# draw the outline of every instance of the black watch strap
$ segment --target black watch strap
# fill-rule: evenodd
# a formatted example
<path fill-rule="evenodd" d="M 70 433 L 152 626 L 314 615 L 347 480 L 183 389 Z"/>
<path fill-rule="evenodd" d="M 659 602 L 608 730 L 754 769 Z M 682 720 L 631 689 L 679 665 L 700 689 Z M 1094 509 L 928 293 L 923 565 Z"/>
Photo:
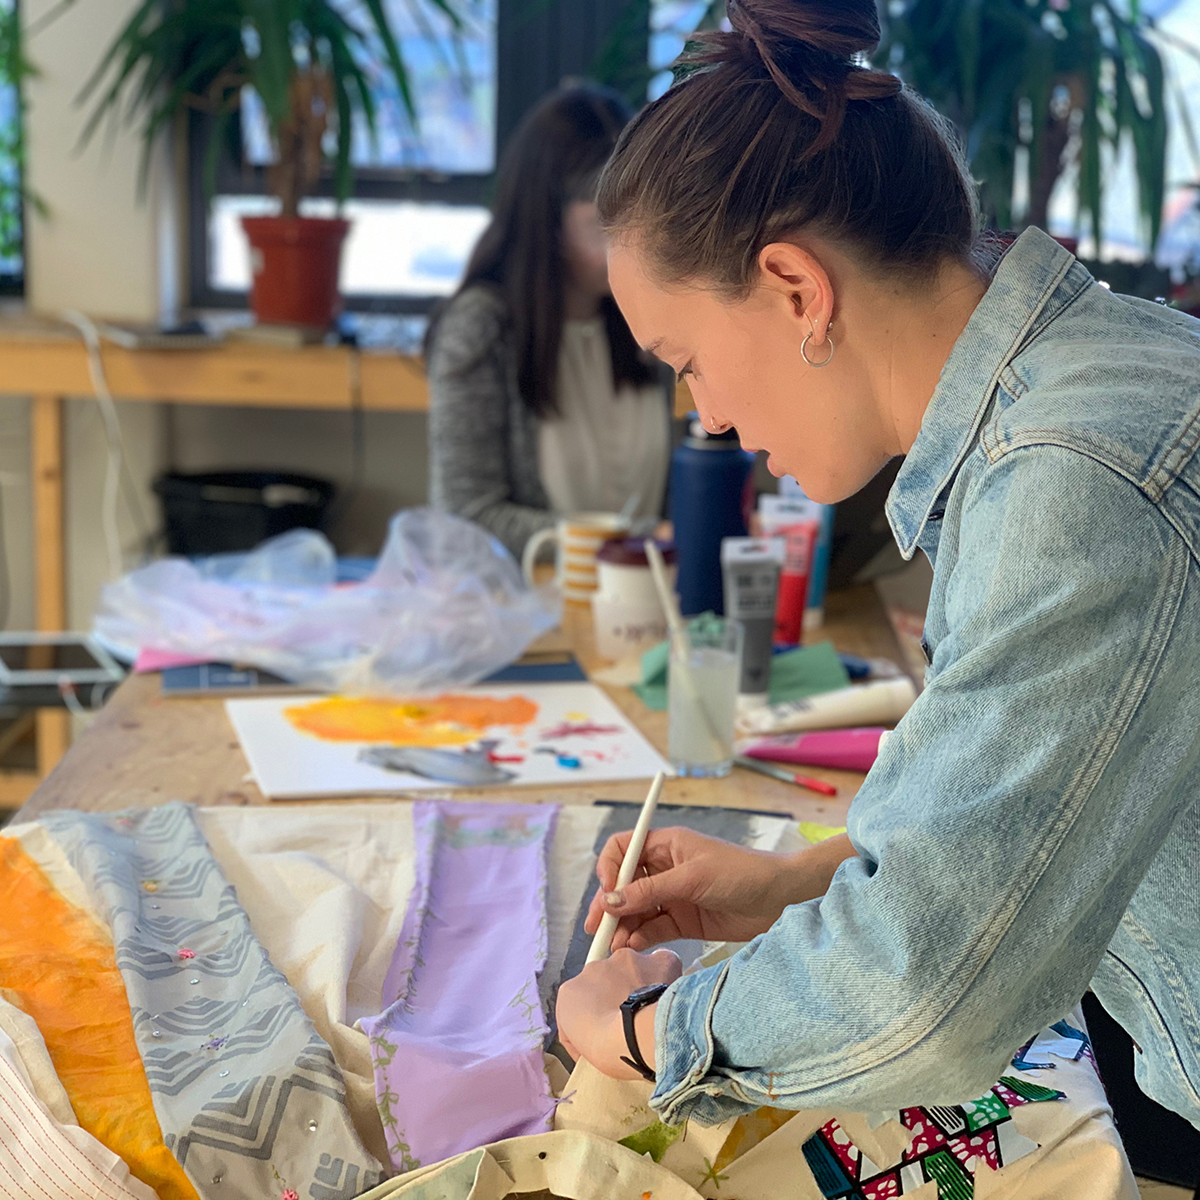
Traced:
<path fill-rule="evenodd" d="M 648 1081 L 656 1083 L 656 1073 L 645 1061 L 638 1044 L 635 1026 L 635 1015 L 643 1008 L 658 1001 L 670 985 L 666 983 L 660 983 L 639 989 L 632 993 L 620 1006 L 622 1015 L 624 1035 L 630 1056 L 621 1056 L 621 1061 L 636 1070 Z"/>

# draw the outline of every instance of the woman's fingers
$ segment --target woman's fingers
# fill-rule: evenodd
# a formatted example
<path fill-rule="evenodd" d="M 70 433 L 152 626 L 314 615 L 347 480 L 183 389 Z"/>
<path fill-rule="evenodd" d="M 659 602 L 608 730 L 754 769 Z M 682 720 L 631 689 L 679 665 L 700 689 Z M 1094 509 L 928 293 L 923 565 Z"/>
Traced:
<path fill-rule="evenodd" d="M 628 930 L 620 927 L 618 932 L 623 935 L 621 944 L 637 951 L 643 951 L 660 944 L 680 939 L 689 936 L 681 929 L 673 916 L 665 912 Z"/>
<path fill-rule="evenodd" d="M 603 909 L 621 918 L 654 911 L 678 903 L 694 903 L 696 891 L 694 873 L 688 863 L 656 874 L 642 875 L 621 889 L 598 894 Z"/>
<path fill-rule="evenodd" d="M 673 827 L 649 831 L 640 859 L 640 865 L 651 873 L 661 872 L 670 868 L 684 857 L 680 839 L 693 839 L 698 836 L 685 829 Z M 603 890 L 610 891 L 615 888 L 619 871 L 633 831 L 623 831 L 609 837 L 597 860 L 596 872 Z"/>
<path fill-rule="evenodd" d="M 618 833 L 609 838 L 597 859 L 596 872 L 603 892 L 610 891 L 615 887 L 619 871 L 632 834 L 631 830 Z"/>

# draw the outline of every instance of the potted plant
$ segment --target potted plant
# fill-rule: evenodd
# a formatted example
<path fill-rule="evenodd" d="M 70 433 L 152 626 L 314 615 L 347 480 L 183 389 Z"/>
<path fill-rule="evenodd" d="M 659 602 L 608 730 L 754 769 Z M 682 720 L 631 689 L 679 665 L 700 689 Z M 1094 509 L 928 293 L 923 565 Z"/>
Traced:
<path fill-rule="evenodd" d="M 377 72 L 395 83 L 409 119 L 415 122 L 416 110 L 405 63 L 382 0 L 363 0 L 353 9 L 334 0 L 143 0 L 108 48 L 80 97 L 94 104 L 82 138 L 88 141 L 106 117 L 139 121 L 144 144 L 143 173 L 158 136 L 189 109 L 211 114 L 214 128 L 205 163 L 210 194 L 221 152 L 241 153 L 239 117 L 247 89 L 260 97 L 275 157 L 267 172 L 268 187 L 280 203 L 279 215 L 242 219 L 251 244 L 252 306 L 258 321 L 327 328 L 337 314 L 340 249 L 349 225 L 344 219 L 301 217 L 300 201 L 314 191 L 328 160 L 332 158 L 335 196 L 343 202 L 352 190 L 351 147 L 356 117 L 375 135 Z M 464 27 L 457 6 L 469 0 L 407 0 L 414 9 L 427 3 L 447 18 L 455 34 Z"/>

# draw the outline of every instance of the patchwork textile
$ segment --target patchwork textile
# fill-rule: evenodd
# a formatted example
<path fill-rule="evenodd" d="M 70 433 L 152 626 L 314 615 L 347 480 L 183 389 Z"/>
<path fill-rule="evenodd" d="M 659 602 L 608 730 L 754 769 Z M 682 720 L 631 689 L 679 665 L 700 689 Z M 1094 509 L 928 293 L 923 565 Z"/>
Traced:
<path fill-rule="evenodd" d="M 384 985 L 385 1012 L 360 1022 L 371 1041 L 378 1101 L 394 1167 L 405 1172 L 501 1138 L 546 1131 L 554 1108 L 543 1061 L 542 1040 L 547 1031 L 536 982 L 547 956 L 546 849 L 558 809 L 550 806 L 420 801 L 415 804 L 416 879 L 396 953 Z"/>
<path fill-rule="evenodd" d="M 186 807 L 176 802 L 156 809 L 111 816 L 71 812 L 48 813 L 41 822 L 60 843 L 89 891 L 96 910 L 110 926 L 136 1038 L 164 1141 L 204 1196 L 278 1196 L 289 1191 L 316 1200 L 349 1200 L 383 1177 L 378 1164 L 363 1148 L 349 1120 L 342 1078 L 329 1049 L 314 1030 L 287 981 L 270 962 Z"/>
<path fill-rule="evenodd" d="M 661 1125 L 647 1105 L 652 1087 L 643 1081 L 612 1081 L 581 1061 L 566 1086 L 552 1133 L 503 1141 L 384 1183 L 361 1200 L 506 1200 L 545 1190 L 564 1200 L 612 1200 L 617 1197 L 669 1200 L 811 1200 L 910 1197 L 914 1200 L 1137 1200 L 1138 1192 L 1094 1066 L 1086 1054 L 1056 1064 L 1053 1089 L 1039 1084 L 1036 1072 L 1012 1071 L 975 1103 L 899 1110 L 876 1116 L 816 1109 L 793 1111 L 765 1108 L 709 1129 L 690 1123 L 678 1129 Z M 1083 1021 L 1077 1008 L 1067 1022 L 1081 1032 Z"/>
<path fill-rule="evenodd" d="M 55 1071 L 81 1128 L 126 1162 L 135 1177 L 155 1190 L 160 1200 L 196 1200 L 196 1191 L 163 1140 L 136 1042 L 128 999 L 109 935 L 88 914 L 64 900 L 16 839 L 0 836 L 0 982 L 6 999 L 35 1021 Z"/>

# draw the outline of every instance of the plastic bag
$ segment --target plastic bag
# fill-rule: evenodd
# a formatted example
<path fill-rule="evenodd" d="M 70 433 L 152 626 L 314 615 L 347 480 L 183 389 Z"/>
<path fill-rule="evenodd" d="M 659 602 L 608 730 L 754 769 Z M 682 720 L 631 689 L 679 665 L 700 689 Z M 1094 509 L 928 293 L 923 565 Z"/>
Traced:
<path fill-rule="evenodd" d="M 109 647 L 131 658 L 146 647 L 212 661 L 243 663 L 265 669 L 301 685 L 344 692 L 406 694 L 474 683 L 519 658 L 528 644 L 558 622 L 562 606 L 555 588 L 529 589 L 511 555 L 479 526 L 430 508 L 400 511 L 391 521 L 388 537 L 374 572 L 363 583 L 337 587 L 334 549 L 321 534 L 306 529 L 289 532 L 244 555 L 222 555 L 199 564 L 173 557 L 132 572 L 102 590 L 93 632 Z"/>

